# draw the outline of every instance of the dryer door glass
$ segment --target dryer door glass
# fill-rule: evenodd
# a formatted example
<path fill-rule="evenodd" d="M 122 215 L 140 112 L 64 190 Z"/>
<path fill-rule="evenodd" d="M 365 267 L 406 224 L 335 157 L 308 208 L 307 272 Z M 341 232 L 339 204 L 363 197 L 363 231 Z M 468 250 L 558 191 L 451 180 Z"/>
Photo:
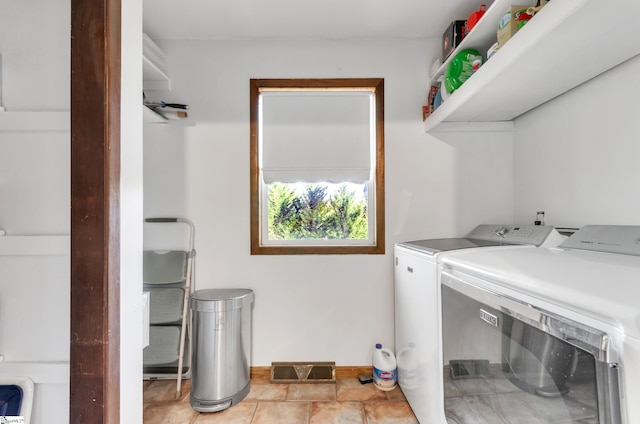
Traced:
<path fill-rule="evenodd" d="M 546 323 L 540 327 L 527 317 L 530 306 L 492 293 L 478 287 L 444 276 L 441 289 L 444 380 L 444 405 L 446 418 L 450 424 L 482 422 L 520 424 L 525 416 L 532 423 L 620 423 L 616 367 L 596 359 L 604 356 L 592 346 L 595 339 L 608 340 L 608 336 L 597 330 L 590 331 L 580 324 L 567 328 L 571 321 L 546 314 L 539 309 L 532 309 L 532 313 L 544 318 L 536 321 Z M 564 333 L 582 334 L 585 340 L 578 340 L 581 336 L 573 337 L 571 343 L 550 333 L 556 332 L 560 326 Z"/>

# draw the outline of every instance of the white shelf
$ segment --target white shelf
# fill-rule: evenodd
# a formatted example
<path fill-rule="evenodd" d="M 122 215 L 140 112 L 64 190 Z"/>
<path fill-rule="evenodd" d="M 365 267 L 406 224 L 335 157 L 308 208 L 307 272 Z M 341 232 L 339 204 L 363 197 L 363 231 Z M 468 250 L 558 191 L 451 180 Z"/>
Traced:
<path fill-rule="evenodd" d="M 461 132 L 512 132 L 514 128 L 514 121 L 501 121 L 499 122 L 442 122 L 438 124 L 436 128 L 429 132 L 436 133 Z"/>
<path fill-rule="evenodd" d="M 165 57 L 163 51 L 145 34 L 143 34 L 143 90 L 171 90 L 171 82 L 166 70 L 165 63 Z"/>
<path fill-rule="evenodd" d="M 70 237 L 67 235 L 30 235 L 28 236 L 0 236 L 0 256 L 30 256 L 53 255 L 68 255 L 70 251 Z"/>
<path fill-rule="evenodd" d="M 165 73 L 154 63 L 144 56 L 143 57 L 143 90 L 171 90 L 171 82 L 169 76 Z"/>
<path fill-rule="evenodd" d="M 438 132 L 440 125 L 453 122 L 464 123 L 492 123 L 510 121 L 522 114 L 581 84 L 640 53 L 640 40 L 633 26 L 621 24 L 617 16 L 621 10 L 627 16 L 634 16 L 640 12 L 640 3 L 636 0 L 565 0 L 550 2 L 468 80 L 424 121 L 425 132 Z M 513 0 L 496 0 L 453 54 L 463 48 L 484 49 L 489 33 L 495 34 L 497 23 L 492 21 L 498 10 L 506 11 Z M 490 131 L 493 125 L 486 125 Z"/>
<path fill-rule="evenodd" d="M 498 22 L 502 17 L 509 6 L 514 5 L 534 5 L 536 1 L 528 0 L 497 0 L 488 7 L 480 21 L 478 21 L 471 31 L 460 43 L 452 54 L 450 54 L 437 70 L 436 76 L 442 75 L 448 67 L 456 52 L 470 48 L 479 51 L 485 58 L 488 48 L 496 42 Z"/>
<path fill-rule="evenodd" d="M 165 124 L 169 121 L 149 108 L 143 105 L 143 122 L 146 124 Z"/>
<path fill-rule="evenodd" d="M 5 111 L 0 113 L 0 132 L 27 132 L 50 131 L 70 131 L 70 112 L 48 111 L 21 111 L 19 112 Z"/>
<path fill-rule="evenodd" d="M 189 118 L 184 118 L 168 119 L 156 113 L 149 108 L 143 105 L 143 122 L 146 124 L 165 124 L 170 123 L 171 125 L 190 126 L 196 126 L 195 122 L 187 120 Z"/>

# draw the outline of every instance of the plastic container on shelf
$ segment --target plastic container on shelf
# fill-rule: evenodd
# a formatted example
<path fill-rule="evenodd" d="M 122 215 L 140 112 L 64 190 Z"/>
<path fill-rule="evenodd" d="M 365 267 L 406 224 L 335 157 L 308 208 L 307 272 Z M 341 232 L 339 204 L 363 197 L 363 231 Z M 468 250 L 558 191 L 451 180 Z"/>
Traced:
<path fill-rule="evenodd" d="M 376 344 L 373 354 L 373 381 L 375 386 L 379 389 L 385 391 L 393 390 L 397 384 L 397 363 L 394 353 L 389 349 L 383 348 L 381 344 Z"/>
<path fill-rule="evenodd" d="M 456 55 L 449 64 L 445 74 L 445 87 L 450 94 L 462 86 L 465 81 L 476 71 L 479 69 L 483 62 L 483 57 L 476 49 L 465 49 L 456 54 Z"/>
<path fill-rule="evenodd" d="M 440 89 L 439 88 L 434 99 L 434 102 L 433 107 L 435 111 L 438 107 L 440 107 L 443 101 L 442 96 L 442 90 Z"/>
<path fill-rule="evenodd" d="M 446 101 L 449 98 L 450 94 L 447 90 L 444 79 L 444 77 L 440 83 L 440 88 L 439 92 L 441 97 L 442 102 Z"/>
<path fill-rule="evenodd" d="M 477 11 L 472 12 L 469 16 L 466 22 L 465 28 L 467 35 L 482 17 L 486 11 L 486 4 L 482 4 Z"/>

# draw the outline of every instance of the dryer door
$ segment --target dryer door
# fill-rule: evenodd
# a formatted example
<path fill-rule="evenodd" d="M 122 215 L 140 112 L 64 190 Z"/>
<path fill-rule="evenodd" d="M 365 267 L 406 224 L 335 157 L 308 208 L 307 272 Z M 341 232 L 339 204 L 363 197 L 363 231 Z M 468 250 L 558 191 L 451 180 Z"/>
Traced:
<path fill-rule="evenodd" d="M 586 422 L 613 424 L 621 422 L 617 375 L 617 364 L 604 361 L 611 356 L 608 351 L 609 335 L 599 330 L 549 312 L 535 306 L 473 284 L 472 278 L 468 281 L 444 271 L 441 281 L 443 362 L 444 370 L 445 415 L 450 423 L 465 422 L 465 416 L 481 417 L 487 422 L 522 423 L 522 416 L 530 416 L 535 423 Z"/>

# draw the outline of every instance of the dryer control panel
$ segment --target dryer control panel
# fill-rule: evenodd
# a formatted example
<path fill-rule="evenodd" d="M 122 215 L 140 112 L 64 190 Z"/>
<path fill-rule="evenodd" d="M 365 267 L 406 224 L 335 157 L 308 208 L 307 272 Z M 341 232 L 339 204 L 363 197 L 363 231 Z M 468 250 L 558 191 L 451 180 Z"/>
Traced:
<path fill-rule="evenodd" d="M 561 248 L 587 250 L 640 256 L 640 226 L 606 225 L 589 225 L 583 227 L 575 233 L 559 246 Z"/>

